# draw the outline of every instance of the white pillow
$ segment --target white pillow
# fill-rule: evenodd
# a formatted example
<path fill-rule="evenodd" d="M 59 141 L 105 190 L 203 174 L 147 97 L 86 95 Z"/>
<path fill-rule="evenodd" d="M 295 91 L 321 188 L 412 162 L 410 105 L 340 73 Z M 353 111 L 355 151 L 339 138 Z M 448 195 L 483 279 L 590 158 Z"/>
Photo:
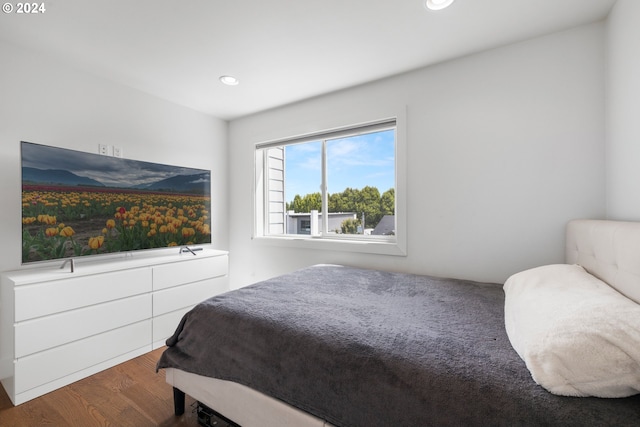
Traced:
<path fill-rule="evenodd" d="M 640 305 L 627 298 L 577 265 L 562 264 L 539 267 L 518 273 L 510 277 L 504 285 L 505 297 L 505 324 L 507 333 L 513 347 L 524 361 L 535 382 L 554 394 L 572 396 L 624 397 L 640 393 Z"/>

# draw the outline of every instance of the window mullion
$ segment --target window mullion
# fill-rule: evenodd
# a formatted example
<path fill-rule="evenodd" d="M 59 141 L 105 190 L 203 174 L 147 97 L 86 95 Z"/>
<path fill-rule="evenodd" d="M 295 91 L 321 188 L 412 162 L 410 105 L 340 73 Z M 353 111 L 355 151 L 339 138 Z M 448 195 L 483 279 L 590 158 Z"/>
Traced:
<path fill-rule="evenodd" d="M 328 232 L 328 220 L 329 214 L 328 197 L 327 188 L 328 190 L 327 179 L 327 141 L 325 138 L 322 142 L 322 181 L 321 188 L 322 210 L 322 231 L 321 235 L 326 236 Z"/>

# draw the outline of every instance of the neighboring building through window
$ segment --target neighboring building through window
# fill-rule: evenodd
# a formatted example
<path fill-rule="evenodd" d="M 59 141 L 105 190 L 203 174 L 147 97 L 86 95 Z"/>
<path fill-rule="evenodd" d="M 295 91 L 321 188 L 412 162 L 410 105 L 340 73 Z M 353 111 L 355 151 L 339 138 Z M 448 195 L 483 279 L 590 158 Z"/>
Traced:
<path fill-rule="evenodd" d="M 323 232 L 323 226 L 322 213 L 314 210 L 308 213 L 297 213 L 292 210 L 285 213 L 286 221 L 286 230 L 287 234 L 312 234 L 317 235 Z M 329 233 L 339 234 L 344 221 L 348 219 L 354 221 L 357 219 L 355 213 L 329 213 L 327 229 Z M 317 225 L 318 229 L 312 228 L 312 224 Z"/>

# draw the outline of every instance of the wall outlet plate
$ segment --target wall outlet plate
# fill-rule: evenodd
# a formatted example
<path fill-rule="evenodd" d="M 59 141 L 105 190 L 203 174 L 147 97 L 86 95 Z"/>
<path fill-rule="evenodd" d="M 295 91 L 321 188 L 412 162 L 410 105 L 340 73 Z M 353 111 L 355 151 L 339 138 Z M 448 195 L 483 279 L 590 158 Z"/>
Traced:
<path fill-rule="evenodd" d="M 114 146 L 113 149 L 113 156 L 116 157 L 122 158 L 123 156 L 123 151 L 122 147 Z"/>
<path fill-rule="evenodd" d="M 98 151 L 100 155 L 104 155 L 108 156 L 111 155 L 110 152 L 110 146 L 106 144 L 99 144 L 99 151 Z"/>

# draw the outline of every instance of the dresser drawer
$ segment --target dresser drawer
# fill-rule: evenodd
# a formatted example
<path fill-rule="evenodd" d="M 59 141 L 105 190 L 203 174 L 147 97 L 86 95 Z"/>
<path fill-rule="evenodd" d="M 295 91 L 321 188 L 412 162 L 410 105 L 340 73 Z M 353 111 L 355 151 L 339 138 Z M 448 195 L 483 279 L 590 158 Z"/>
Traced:
<path fill-rule="evenodd" d="M 15 393 L 17 394 L 92 366 L 145 346 L 150 346 L 151 328 L 151 319 L 144 321 L 68 344 L 15 360 Z"/>
<path fill-rule="evenodd" d="M 153 289 L 158 290 L 211 278 L 228 275 L 228 255 L 221 255 L 223 256 L 208 257 L 156 266 L 153 267 Z"/>
<path fill-rule="evenodd" d="M 193 306 L 198 303 L 227 290 L 227 281 L 225 276 L 220 278 L 210 279 L 162 290 L 153 293 L 153 316 L 161 315 L 181 308 Z"/>
<path fill-rule="evenodd" d="M 151 318 L 152 311 L 151 300 L 151 294 L 147 293 L 133 297 L 123 299 L 87 307 L 50 316 L 18 323 L 15 327 L 15 359 L 34 353 L 105 332 L 114 329 Z"/>
<path fill-rule="evenodd" d="M 174 334 L 182 318 L 188 311 L 192 309 L 192 305 L 175 311 L 158 316 L 153 318 L 153 339 L 154 349 L 164 345 L 164 341 Z"/>
<path fill-rule="evenodd" d="M 151 292 L 151 273 L 149 268 L 143 268 L 93 275 L 89 275 L 20 286 L 15 288 L 15 321 L 17 322 L 61 312 L 77 308 L 105 302 L 139 294 Z"/>

